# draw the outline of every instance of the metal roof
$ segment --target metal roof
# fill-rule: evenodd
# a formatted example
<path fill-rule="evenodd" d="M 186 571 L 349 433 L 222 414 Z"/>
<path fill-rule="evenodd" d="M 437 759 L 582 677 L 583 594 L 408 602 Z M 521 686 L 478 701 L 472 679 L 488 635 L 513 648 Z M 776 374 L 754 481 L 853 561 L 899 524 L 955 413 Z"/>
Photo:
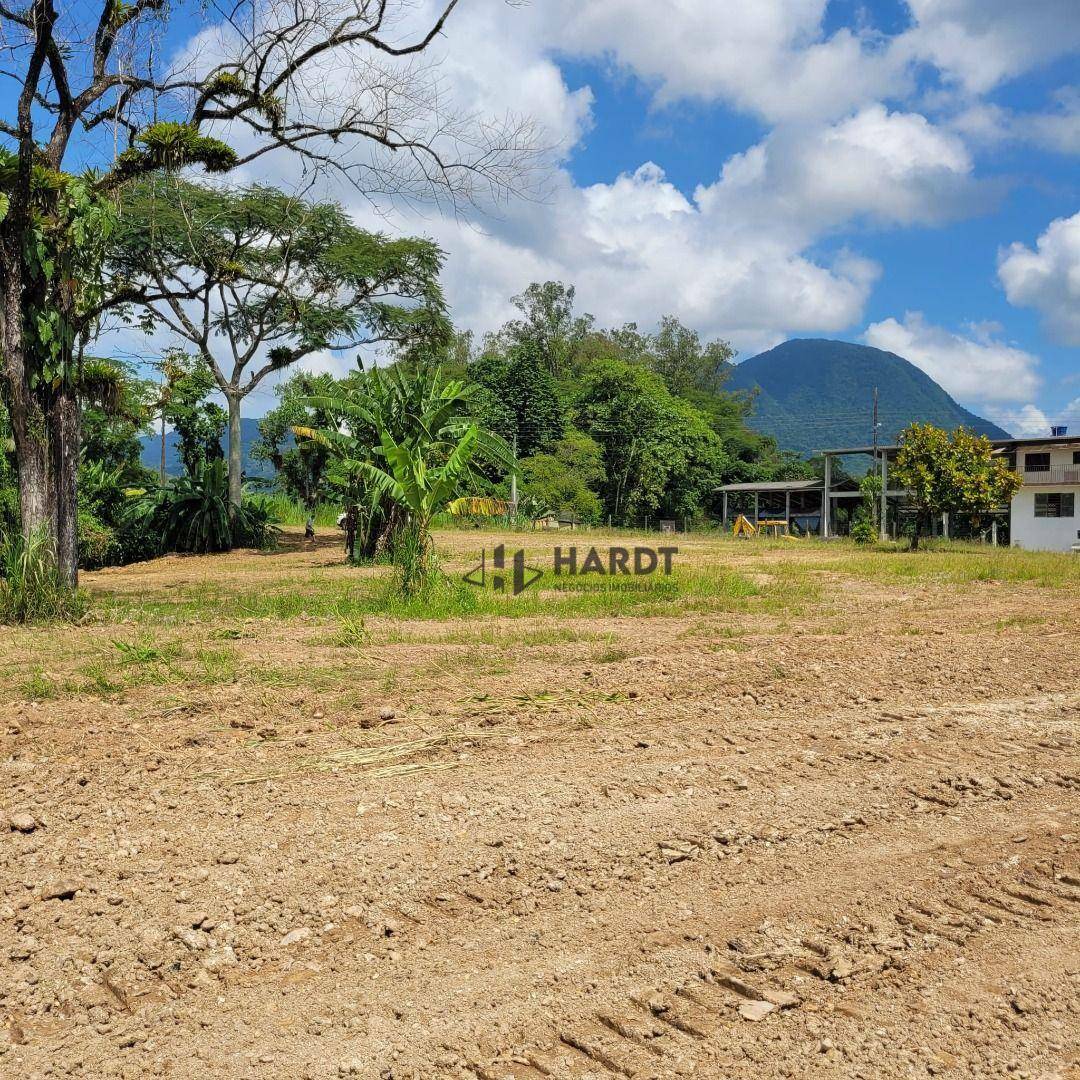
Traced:
<path fill-rule="evenodd" d="M 752 491 L 777 491 L 781 492 L 794 491 L 823 490 L 823 481 L 815 479 L 804 480 L 736 483 L 721 486 L 715 490 L 723 492 Z"/>

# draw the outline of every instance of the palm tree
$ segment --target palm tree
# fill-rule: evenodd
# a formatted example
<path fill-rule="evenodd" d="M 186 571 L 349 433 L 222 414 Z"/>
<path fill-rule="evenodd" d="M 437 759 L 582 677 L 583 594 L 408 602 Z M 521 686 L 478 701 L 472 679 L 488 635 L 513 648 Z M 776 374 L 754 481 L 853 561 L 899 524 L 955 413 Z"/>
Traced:
<path fill-rule="evenodd" d="M 480 466 L 488 465 L 511 471 L 516 467 L 513 452 L 504 439 L 483 429 L 467 411 L 474 388 L 459 380 L 442 381 L 441 368 L 398 364 L 386 369 L 373 368 L 345 386 L 340 395 L 311 397 L 304 402 L 339 419 L 336 428 L 293 428 L 295 436 L 315 441 L 329 448 L 334 458 L 331 475 L 346 485 L 350 504 L 347 514 L 361 528 L 364 555 L 388 549 L 401 572 L 403 588 L 410 591 L 424 582 L 432 566 L 431 523 L 436 514 L 449 509 L 461 491 L 486 483 Z"/>

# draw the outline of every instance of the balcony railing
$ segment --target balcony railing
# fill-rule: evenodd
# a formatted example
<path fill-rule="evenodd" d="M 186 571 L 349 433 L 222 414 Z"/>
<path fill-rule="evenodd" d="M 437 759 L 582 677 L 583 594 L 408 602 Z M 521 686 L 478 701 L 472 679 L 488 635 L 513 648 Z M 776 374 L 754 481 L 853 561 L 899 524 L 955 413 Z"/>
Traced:
<path fill-rule="evenodd" d="M 1032 468 L 1019 467 L 1017 470 L 1022 477 L 1025 485 L 1080 485 L 1080 464 L 1059 464 Z"/>

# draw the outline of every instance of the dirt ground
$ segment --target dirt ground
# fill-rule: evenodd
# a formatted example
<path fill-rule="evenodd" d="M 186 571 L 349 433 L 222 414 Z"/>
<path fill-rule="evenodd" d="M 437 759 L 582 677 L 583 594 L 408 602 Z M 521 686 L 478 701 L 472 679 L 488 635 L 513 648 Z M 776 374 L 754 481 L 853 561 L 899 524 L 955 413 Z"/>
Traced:
<path fill-rule="evenodd" d="M 159 620 L 148 627 L 124 607 L 75 629 L 0 631 L 0 1077 L 42 1077 L 579 1079 L 841 1077 L 1080 1078 L 1080 682 L 1080 589 L 996 580 L 943 581 L 849 572 L 846 551 L 680 539 L 680 560 L 766 583 L 802 564 L 817 592 L 805 601 L 641 614 L 355 623 L 324 616 L 168 615 L 170 599 L 203 590 L 320 590 L 325 575 L 371 575 L 341 568 L 334 538 L 311 550 L 292 542 L 281 554 L 169 559 L 85 576 L 100 605 L 154 597 Z M 495 537 L 456 533 L 439 539 L 462 569 Z"/>

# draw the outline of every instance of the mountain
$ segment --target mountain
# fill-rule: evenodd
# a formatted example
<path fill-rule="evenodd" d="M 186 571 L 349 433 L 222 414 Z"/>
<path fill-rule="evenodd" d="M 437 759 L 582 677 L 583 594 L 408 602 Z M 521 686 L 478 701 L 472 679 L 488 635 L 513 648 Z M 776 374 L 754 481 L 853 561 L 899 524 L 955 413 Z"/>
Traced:
<path fill-rule="evenodd" d="M 268 461 L 253 460 L 250 455 L 252 447 L 259 440 L 258 418 L 241 417 L 241 431 L 244 475 L 248 478 L 274 478 L 274 468 Z M 144 467 L 157 471 L 160 467 L 160 435 L 141 437 L 142 446 L 141 461 Z M 184 471 L 178 456 L 179 439 L 175 431 L 168 431 L 165 436 L 166 448 L 166 471 L 168 475 L 179 475 Z"/>
<path fill-rule="evenodd" d="M 1009 438 L 1007 431 L 959 406 L 928 374 L 898 355 L 864 345 L 825 339 L 793 339 L 734 366 L 724 389 L 758 391 L 748 425 L 775 438 L 780 446 L 807 455 L 821 449 L 871 445 L 873 388 L 877 387 L 879 399 L 879 443 L 892 443 L 900 431 L 913 421 L 929 422 L 949 430 L 961 425 L 992 438 Z"/>

